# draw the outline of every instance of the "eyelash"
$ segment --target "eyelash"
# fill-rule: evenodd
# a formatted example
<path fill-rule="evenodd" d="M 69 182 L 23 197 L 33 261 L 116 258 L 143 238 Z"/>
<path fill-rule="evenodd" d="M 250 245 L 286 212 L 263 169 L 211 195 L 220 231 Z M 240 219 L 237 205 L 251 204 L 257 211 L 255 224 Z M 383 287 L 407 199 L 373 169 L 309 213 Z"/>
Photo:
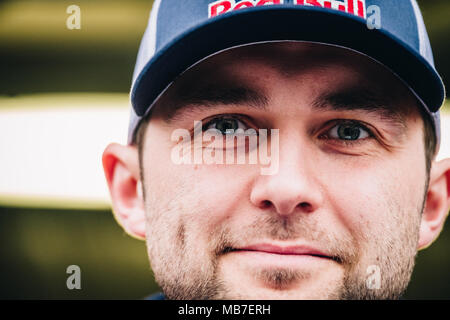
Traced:
<path fill-rule="evenodd" d="M 328 128 L 325 133 L 318 136 L 318 138 L 326 137 L 323 140 L 331 140 L 336 141 L 332 143 L 343 145 L 348 147 L 352 147 L 363 144 L 368 140 L 375 139 L 375 135 L 371 129 L 370 129 L 360 121 L 347 119 L 336 119 L 329 122 Z M 328 134 L 333 128 L 339 125 L 343 125 L 344 124 L 349 124 L 357 126 L 367 132 L 368 136 L 367 138 L 355 140 L 346 140 L 342 139 L 330 138 Z"/>
<path fill-rule="evenodd" d="M 365 125 L 361 121 L 349 119 L 336 119 L 329 121 L 326 125 L 327 129 L 325 133 L 320 134 L 318 137 L 319 139 L 336 141 L 332 143 L 349 147 L 353 147 L 361 144 L 370 139 L 370 140 L 375 139 L 375 135 L 372 130 Z M 355 125 L 364 130 L 368 133 L 368 137 L 363 139 L 353 140 L 348 140 L 332 138 L 329 137 L 329 133 L 334 127 L 345 124 L 350 124 Z M 241 122 L 246 126 L 250 127 L 245 120 L 241 119 L 247 116 L 236 114 L 223 114 L 214 116 L 208 119 L 206 124 L 202 125 L 202 132 L 207 131 L 203 128 L 205 128 L 219 120 L 226 119 L 234 119 Z M 255 128 L 256 132 L 259 131 Z"/>
<path fill-rule="evenodd" d="M 243 120 L 243 118 L 247 118 L 246 116 L 237 114 L 223 114 L 221 115 L 217 115 L 210 118 L 208 119 L 207 117 L 207 121 L 206 124 L 203 124 L 203 123 L 205 120 L 206 119 L 202 120 L 202 130 L 204 132 L 208 126 L 216 122 L 217 121 L 225 119 L 231 119 L 236 120 L 242 122 L 245 126 L 250 127 L 252 127 L 247 124 L 247 121 Z M 256 131 L 258 130 L 256 129 L 255 129 Z"/>

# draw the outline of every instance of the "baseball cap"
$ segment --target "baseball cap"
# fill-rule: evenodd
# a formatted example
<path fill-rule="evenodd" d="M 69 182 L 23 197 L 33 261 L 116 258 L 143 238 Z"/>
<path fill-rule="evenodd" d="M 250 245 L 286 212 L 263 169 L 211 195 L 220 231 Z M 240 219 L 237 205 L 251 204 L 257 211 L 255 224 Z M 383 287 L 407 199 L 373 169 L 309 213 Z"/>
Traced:
<path fill-rule="evenodd" d="M 333 45 L 352 50 L 369 57 L 387 68 L 402 80 L 417 98 L 430 118 L 434 126 L 439 150 L 440 140 L 440 120 L 439 109 L 445 100 L 445 89 L 442 81 L 434 66 L 433 54 L 421 12 L 416 0 L 182 0 L 155 0 L 150 16 L 148 26 L 142 39 L 133 76 L 131 91 L 131 112 L 128 136 L 128 142 L 133 144 L 136 129 L 141 119 L 149 112 L 156 101 L 178 76 L 204 59 L 225 50 L 245 45 L 279 41 L 300 41 Z M 378 25 L 371 20 L 378 14 Z"/>

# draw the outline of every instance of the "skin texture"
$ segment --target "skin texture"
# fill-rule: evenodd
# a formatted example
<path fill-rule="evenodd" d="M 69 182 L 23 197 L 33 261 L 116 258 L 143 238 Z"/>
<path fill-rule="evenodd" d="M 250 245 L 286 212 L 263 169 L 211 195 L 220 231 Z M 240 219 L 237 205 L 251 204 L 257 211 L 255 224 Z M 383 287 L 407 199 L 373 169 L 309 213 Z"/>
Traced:
<path fill-rule="evenodd" d="M 400 297 L 409 282 L 417 250 L 432 244 L 441 230 L 450 206 L 450 161 L 433 162 L 429 178 L 426 171 L 423 140 L 423 122 L 412 94 L 396 78 L 372 61 L 349 51 L 328 46 L 285 42 L 237 48 L 212 57 L 184 73 L 156 103 L 144 135 L 141 172 L 137 147 L 112 144 L 104 151 L 103 162 L 117 220 L 130 235 L 146 239 L 150 263 L 156 279 L 169 299 L 383 299 Z M 232 115 L 248 128 L 279 129 L 278 171 L 271 175 L 261 175 L 260 165 L 238 164 L 175 164 L 171 159 L 171 152 L 177 142 L 170 139 L 175 129 L 193 130 L 194 121 L 208 122 L 219 115 Z M 265 104 L 265 109 L 251 107 L 249 103 L 211 104 L 191 97 L 196 91 L 218 93 L 210 88 L 232 86 L 252 88 L 265 97 L 252 100 L 254 104 Z M 337 93 L 353 92 L 369 105 L 373 97 L 382 97 L 396 113 L 389 115 L 366 108 L 329 108 L 328 104 L 341 105 L 346 104 Z M 335 136 L 336 128 L 344 119 L 364 124 L 372 134 L 351 144 Z M 368 284 L 373 267 L 379 271 L 379 286 L 375 289 Z M 320 97 L 334 97 L 323 102 L 317 103 Z M 285 248 L 290 254 L 272 253 Z M 294 246 L 304 254 L 293 254 Z M 186 101 L 193 105 L 204 107 L 192 109 Z"/>

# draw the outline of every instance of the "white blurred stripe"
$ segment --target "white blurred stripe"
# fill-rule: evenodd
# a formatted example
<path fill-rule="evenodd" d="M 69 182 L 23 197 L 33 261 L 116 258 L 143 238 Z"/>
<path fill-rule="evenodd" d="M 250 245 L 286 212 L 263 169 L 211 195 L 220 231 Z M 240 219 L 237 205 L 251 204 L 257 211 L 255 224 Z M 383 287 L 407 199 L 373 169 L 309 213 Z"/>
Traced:
<path fill-rule="evenodd" d="M 106 107 L 101 104 L 95 103 L 78 107 L 44 108 L 4 109 L 0 107 L 0 204 L 11 202 L 15 205 L 28 205 L 27 202 L 38 203 L 45 199 L 44 204 L 55 202 L 60 206 L 89 207 L 108 206 L 109 198 L 101 163 L 101 155 L 108 143 L 113 142 L 125 143 L 128 121 L 128 108 L 126 104 L 122 107 Z"/>

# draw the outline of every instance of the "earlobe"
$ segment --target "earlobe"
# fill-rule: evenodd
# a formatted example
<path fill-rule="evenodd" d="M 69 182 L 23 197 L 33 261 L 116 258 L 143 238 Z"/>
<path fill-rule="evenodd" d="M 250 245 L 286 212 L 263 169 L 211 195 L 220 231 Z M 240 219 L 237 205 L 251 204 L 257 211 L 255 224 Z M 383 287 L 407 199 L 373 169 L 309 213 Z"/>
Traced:
<path fill-rule="evenodd" d="M 110 144 L 104 151 L 102 159 L 104 171 L 111 197 L 114 216 L 117 221 L 129 235 L 139 239 L 145 239 L 145 217 L 144 202 L 141 190 L 142 188 L 140 181 L 139 164 L 137 148 L 134 146 L 124 146 L 117 144 Z"/>
<path fill-rule="evenodd" d="M 433 163 L 430 174 L 430 179 L 425 206 L 420 227 L 418 247 L 419 250 L 424 249 L 431 245 L 435 239 L 439 236 L 449 212 L 450 206 L 450 159 L 445 159 L 441 161 Z"/>

